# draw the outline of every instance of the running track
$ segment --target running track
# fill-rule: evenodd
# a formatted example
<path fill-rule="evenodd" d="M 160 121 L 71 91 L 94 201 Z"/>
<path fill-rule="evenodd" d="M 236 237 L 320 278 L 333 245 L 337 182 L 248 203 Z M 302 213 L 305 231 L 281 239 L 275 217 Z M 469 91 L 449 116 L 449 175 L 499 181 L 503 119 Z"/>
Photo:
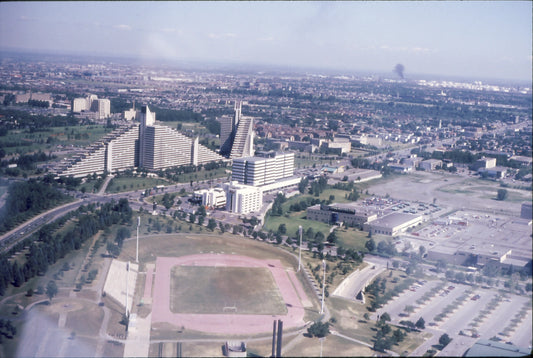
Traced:
<path fill-rule="evenodd" d="M 300 283 L 293 285 L 287 273 L 279 260 L 261 260 L 239 255 L 213 254 L 198 254 L 181 257 L 157 257 L 155 281 L 153 292 L 152 319 L 152 324 L 162 322 L 169 323 L 177 327 L 185 327 L 185 329 L 213 333 L 236 334 L 254 334 L 272 331 L 272 322 L 279 319 L 283 320 L 284 328 L 296 328 L 304 325 L 304 307 L 299 298 L 307 305 L 309 301 Z M 282 296 L 287 306 L 287 315 L 250 315 L 228 314 L 189 314 L 171 313 L 170 308 L 170 282 L 171 268 L 177 265 L 194 266 L 214 266 L 253 267 L 266 268 L 270 270 Z"/>

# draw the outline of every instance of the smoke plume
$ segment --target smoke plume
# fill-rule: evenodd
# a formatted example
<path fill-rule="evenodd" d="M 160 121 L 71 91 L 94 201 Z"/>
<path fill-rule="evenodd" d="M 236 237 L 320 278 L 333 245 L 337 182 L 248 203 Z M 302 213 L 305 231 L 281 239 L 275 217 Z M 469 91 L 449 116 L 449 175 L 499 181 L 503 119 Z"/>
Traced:
<path fill-rule="evenodd" d="M 397 74 L 401 79 L 404 79 L 404 73 L 403 75 L 404 70 L 404 66 L 401 64 L 397 64 L 394 69 L 393 72 Z"/>

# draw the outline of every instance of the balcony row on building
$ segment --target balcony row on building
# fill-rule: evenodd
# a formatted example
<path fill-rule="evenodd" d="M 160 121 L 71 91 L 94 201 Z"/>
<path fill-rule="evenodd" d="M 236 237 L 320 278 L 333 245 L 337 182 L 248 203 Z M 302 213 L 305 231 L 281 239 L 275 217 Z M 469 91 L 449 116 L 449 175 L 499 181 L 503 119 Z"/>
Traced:
<path fill-rule="evenodd" d="M 148 107 L 144 105 L 139 112 L 140 124 L 125 125 L 117 129 L 86 148 L 85 152 L 66 160 L 59 164 L 55 171 L 58 176 L 67 176 L 82 177 L 92 173 L 100 174 L 106 172 L 114 172 L 137 167 L 153 170 L 157 170 L 172 167 L 188 165 L 197 165 L 225 159 L 218 154 L 199 144 L 198 138 L 192 139 L 170 128 L 155 123 L 155 114 L 150 111 Z"/>

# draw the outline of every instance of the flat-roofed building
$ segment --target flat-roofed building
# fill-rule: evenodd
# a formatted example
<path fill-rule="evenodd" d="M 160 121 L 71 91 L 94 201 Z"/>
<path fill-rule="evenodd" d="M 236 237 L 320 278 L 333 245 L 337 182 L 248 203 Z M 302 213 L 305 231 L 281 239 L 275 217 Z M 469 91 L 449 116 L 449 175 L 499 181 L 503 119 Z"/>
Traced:
<path fill-rule="evenodd" d="M 226 193 L 226 210 L 233 213 L 246 214 L 259 211 L 262 206 L 262 202 L 263 194 L 262 189 L 258 187 L 240 184 L 236 182 L 232 182 L 223 186 Z"/>
<path fill-rule="evenodd" d="M 423 221 L 423 216 L 419 215 L 415 215 L 402 213 L 392 213 L 372 221 L 364 225 L 364 230 L 372 234 L 379 234 L 391 236 L 395 236 L 406 231 L 408 229 L 416 226 Z"/>
<path fill-rule="evenodd" d="M 97 110 L 99 119 L 104 119 L 109 117 L 111 113 L 110 110 L 110 100 L 108 99 L 98 99 L 97 102 Z"/>
<path fill-rule="evenodd" d="M 233 160 L 232 171 L 232 180 L 242 184 L 257 186 L 271 184 L 279 180 L 293 176 L 294 172 L 294 153 L 279 153 L 269 152 L 267 153 L 257 153 L 261 156 L 238 158 Z"/>
<path fill-rule="evenodd" d="M 531 349 L 523 348 L 513 345 L 514 344 L 503 343 L 485 339 L 480 339 L 470 348 L 463 354 L 463 357 L 523 357 L 531 355 Z"/>
<path fill-rule="evenodd" d="M 214 208 L 224 208 L 226 205 L 226 200 L 227 193 L 221 188 L 212 188 L 210 189 L 205 189 L 194 192 L 194 196 L 196 200 L 202 204 L 202 205 Z"/>
<path fill-rule="evenodd" d="M 494 168 L 496 165 L 496 158 L 491 158 L 484 157 L 477 160 L 476 161 L 473 166 L 474 169 L 476 170 L 482 168 Z"/>
<path fill-rule="evenodd" d="M 427 159 L 429 160 L 424 160 L 419 163 L 419 167 L 422 169 L 426 171 L 431 171 L 435 170 L 440 167 L 442 167 L 443 163 L 442 160 L 434 159 Z"/>
<path fill-rule="evenodd" d="M 331 224 L 344 223 L 350 226 L 356 226 L 361 227 L 367 223 L 377 219 L 377 213 L 355 204 L 343 204 L 333 203 L 335 204 L 328 205 L 318 204 L 307 208 L 307 219 Z"/>
<path fill-rule="evenodd" d="M 504 178 L 507 172 L 507 168 L 498 166 L 494 166 L 496 167 L 486 168 L 481 168 L 477 171 L 481 175 L 485 175 L 491 178 L 494 178 L 499 179 Z"/>

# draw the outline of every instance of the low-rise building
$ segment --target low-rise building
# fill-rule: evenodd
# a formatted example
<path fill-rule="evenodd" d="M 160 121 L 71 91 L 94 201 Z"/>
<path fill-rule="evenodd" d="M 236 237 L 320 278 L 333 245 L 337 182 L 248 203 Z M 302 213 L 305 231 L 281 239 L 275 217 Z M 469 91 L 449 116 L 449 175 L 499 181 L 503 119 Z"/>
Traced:
<path fill-rule="evenodd" d="M 408 229 L 416 226 L 423 221 L 423 216 L 419 215 L 415 215 L 402 213 L 391 213 L 380 218 L 367 223 L 362 228 L 372 234 L 378 234 L 391 236 L 395 236 L 406 231 Z"/>
<path fill-rule="evenodd" d="M 335 204 L 328 205 L 318 204 L 307 208 L 307 219 L 331 224 L 344 223 L 350 226 L 357 226 L 361 227 L 365 224 L 369 222 L 377 219 L 377 214 L 367 209 L 354 204 L 343 204 L 333 203 Z"/>
<path fill-rule="evenodd" d="M 198 202 L 205 206 L 213 208 L 224 208 L 226 205 L 226 192 L 221 188 L 214 188 L 210 189 L 205 189 L 199 190 L 194 192 L 194 199 Z"/>
<path fill-rule="evenodd" d="M 495 166 L 497 167 L 485 168 L 480 168 L 477 172 L 481 175 L 485 175 L 490 178 L 500 179 L 505 177 L 507 172 L 507 168 L 503 167 Z"/>
<path fill-rule="evenodd" d="M 426 171 L 432 171 L 442 167 L 442 161 L 437 159 L 429 159 L 427 160 L 421 161 L 419 165 L 420 168 Z"/>
<path fill-rule="evenodd" d="M 404 164 L 392 163 L 390 164 L 388 164 L 388 166 L 392 171 L 402 173 L 408 173 L 413 171 L 413 167 L 409 165 Z"/>
<path fill-rule="evenodd" d="M 473 166 L 474 169 L 477 170 L 483 168 L 494 168 L 496 165 L 496 158 L 490 158 L 484 157 L 477 160 L 476 161 Z"/>

